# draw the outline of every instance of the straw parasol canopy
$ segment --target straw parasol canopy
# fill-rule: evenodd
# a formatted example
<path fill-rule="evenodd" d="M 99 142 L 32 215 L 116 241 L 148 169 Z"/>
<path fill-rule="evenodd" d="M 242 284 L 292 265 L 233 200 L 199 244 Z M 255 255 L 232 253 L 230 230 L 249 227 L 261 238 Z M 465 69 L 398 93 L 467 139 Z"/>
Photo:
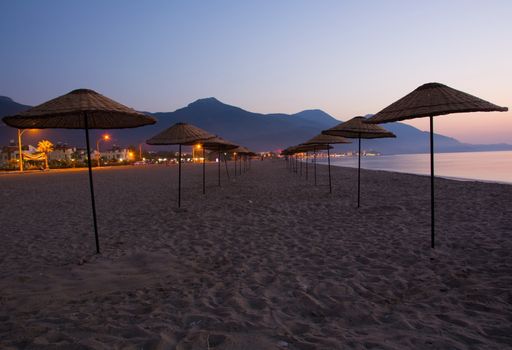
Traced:
<path fill-rule="evenodd" d="M 204 141 L 215 138 L 216 136 L 200 128 L 190 124 L 180 122 L 173 125 L 146 141 L 147 144 L 154 145 L 179 145 L 178 170 L 178 207 L 181 207 L 181 169 L 182 145 L 191 145 L 200 141 Z M 203 193 L 204 191 L 204 167 L 203 169 Z"/>
<path fill-rule="evenodd" d="M 439 83 L 428 83 L 419 87 L 407 95 L 382 110 L 367 120 L 367 123 L 384 123 L 416 118 L 425 117 L 430 117 L 430 142 L 431 184 L 431 247 L 435 248 L 435 221 L 434 198 L 434 134 L 433 117 L 446 114 L 474 112 L 508 111 L 508 107 L 501 107 L 474 96 Z"/>
<path fill-rule="evenodd" d="M 237 160 L 239 160 L 240 176 L 242 172 L 242 162 L 246 157 L 250 152 L 247 148 L 243 146 L 240 146 L 235 149 L 232 149 L 231 152 L 233 153 L 234 157 L 234 171 L 235 177 L 237 174 Z"/>
<path fill-rule="evenodd" d="M 366 118 L 361 116 L 357 116 L 332 128 L 322 131 L 322 134 L 328 135 L 339 136 L 349 138 L 360 138 L 371 139 L 376 138 L 397 137 L 392 133 L 377 125 L 369 124 L 365 123 Z"/>
<path fill-rule="evenodd" d="M 504 111 L 508 111 L 508 107 L 501 107 L 474 96 L 439 83 L 428 83 L 419 87 L 407 95 L 382 110 L 366 121 L 369 123 L 383 123 L 392 122 L 422 117 L 426 117 L 457 113 L 477 112 Z"/>
<path fill-rule="evenodd" d="M 210 150 L 230 150 L 238 148 L 239 146 L 218 136 L 216 136 L 216 137 L 202 141 L 199 141 L 202 145 L 203 148 Z"/>
<path fill-rule="evenodd" d="M 332 144 L 340 144 L 351 143 L 351 141 L 344 137 L 331 135 L 321 134 L 320 134 L 316 136 L 301 144 L 304 145 L 313 145 Z"/>
<path fill-rule="evenodd" d="M 232 150 L 233 153 L 242 154 L 247 154 L 251 152 L 247 149 L 247 148 L 243 146 L 241 146 L 237 147 L 238 148 Z"/>
<path fill-rule="evenodd" d="M 76 129 L 84 129 L 87 148 L 87 157 L 93 220 L 97 253 L 100 253 L 99 237 L 97 223 L 90 151 L 89 129 L 110 129 L 133 128 L 156 123 L 156 119 L 138 112 L 89 89 L 76 89 L 65 95 L 56 98 L 13 116 L 4 117 L 3 120 L 7 125 L 21 129 L 42 129 L 53 128 Z"/>
<path fill-rule="evenodd" d="M 21 129 L 42 129 L 53 128 L 76 129 L 110 129 L 133 128 L 156 123 L 155 119 L 121 104 L 90 89 L 78 89 L 13 116 L 4 117 L 3 120 L 7 125 Z"/>
<path fill-rule="evenodd" d="M 199 141 L 204 141 L 212 139 L 216 136 L 200 128 L 190 124 L 180 122 L 175 124 L 149 139 L 145 143 L 152 145 L 188 145 L 196 143 Z"/>
<path fill-rule="evenodd" d="M 221 152 L 227 151 L 235 149 L 239 146 L 218 136 L 217 137 L 198 142 L 202 143 L 203 150 L 205 149 L 218 152 L 218 157 L 217 161 L 218 167 L 218 185 L 220 188 L 221 184 L 220 176 L 221 170 L 220 171 L 221 164 Z M 227 163 L 224 157 L 226 165 L 226 173 L 229 178 L 229 173 L 227 167 Z M 205 176 L 204 173 L 204 156 L 203 159 L 203 181 Z M 205 191 L 205 187 L 203 184 L 203 194 Z M 204 185 L 204 180 L 203 183 Z"/>
<path fill-rule="evenodd" d="M 293 154 L 293 147 L 295 146 L 291 146 L 281 151 L 281 155 L 286 155 L 284 156 L 291 155 Z"/>
<path fill-rule="evenodd" d="M 361 139 L 368 139 L 396 137 L 393 133 L 377 125 L 365 123 L 366 118 L 361 116 L 357 116 L 330 129 L 322 131 L 322 134 L 346 137 L 349 138 L 358 138 L 358 209 L 360 206 L 360 180 L 361 146 Z"/>

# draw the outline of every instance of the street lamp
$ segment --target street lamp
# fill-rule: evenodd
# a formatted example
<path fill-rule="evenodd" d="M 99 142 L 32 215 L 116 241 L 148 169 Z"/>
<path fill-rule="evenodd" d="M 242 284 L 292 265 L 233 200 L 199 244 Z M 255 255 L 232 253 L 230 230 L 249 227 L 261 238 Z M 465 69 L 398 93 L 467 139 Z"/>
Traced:
<path fill-rule="evenodd" d="M 109 141 L 111 139 L 110 135 L 106 134 L 105 134 L 99 139 L 98 139 L 96 143 L 97 147 L 98 158 L 98 162 L 97 166 L 100 167 L 100 163 L 101 157 L 99 145 L 100 141 Z"/>
<path fill-rule="evenodd" d="M 27 131 L 30 130 L 35 130 L 33 129 L 26 129 L 20 130 L 22 129 L 17 129 L 18 139 L 19 157 L 19 171 L 22 172 L 23 172 L 23 157 L 22 150 L 21 135 Z"/>

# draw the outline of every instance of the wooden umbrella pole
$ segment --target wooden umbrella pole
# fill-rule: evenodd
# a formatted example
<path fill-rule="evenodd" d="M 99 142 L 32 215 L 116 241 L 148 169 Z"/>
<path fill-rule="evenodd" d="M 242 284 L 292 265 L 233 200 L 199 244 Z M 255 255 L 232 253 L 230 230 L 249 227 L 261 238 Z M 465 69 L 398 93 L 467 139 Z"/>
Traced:
<path fill-rule="evenodd" d="M 243 156 L 241 156 L 239 160 L 239 173 L 241 176 L 242 172 L 242 166 Z"/>
<path fill-rule="evenodd" d="M 305 175 L 307 181 L 308 179 L 308 152 L 306 152 L 305 161 Z"/>
<path fill-rule="evenodd" d="M 100 254 L 99 236 L 98 232 L 96 211 L 95 204 L 95 199 L 93 183 L 92 166 L 90 148 L 89 132 L 88 123 L 88 119 L 86 114 L 84 114 L 84 124 L 86 141 L 87 151 L 87 157 L 88 169 L 90 188 L 91 199 L 93 216 L 93 223 L 94 227 L 95 237 L 96 248 L 97 254 Z"/>
<path fill-rule="evenodd" d="M 359 134 L 358 143 L 359 147 L 358 154 L 358 199 L 357 206 L 359 209 L 360 205 L 360 173 L 361 165 L 360 167 L 361 161 L 361 134 Z"/>
<path fill-rule="evenodd" d="M 179 170 L 178 183 L 178 207 L 182 206 L 181 205 L 181 144 L 179 144 L 179 151 L 178 166 Z"/>
<path fill-rule="evenodd" d="M 220 148 L 219 146 L 218 155 L 218 185 L 220 188 L 221 184 L 220 176 L 221 174 L 221 155 Z"/>
<path fill-rule="evenodd" d="M 235 153 L 234 158 L 234 175 L 236 178 L 237 172 L 237 157 Z"/>
<path fill-rule="evenodd" d="M 430 116 L 430 149 L 431 183 L 431 248 L 435 248 L 435 223 L 434 190 L 434 139 L 433 122 L 433 118 L 434 117 Z"/>
<path fill-rule="evenodd" d="M 226 172 L 228 180 L 230 179 L 230 177 L 228 167 L 226 156 L 227 155 L 224 155 L 224 159 Z"/>
<path fill-rule="evenodd" d="M 329 183 L 329 193 L 332 193 L 332 188 L 331 177 L 331 173 L 330 156 L 330 151 L 328 147 L 327 151 L 328 159 L 328 167 Z M 329 145 L 328 146 L 329 148 Z"/>
<path fill-rule="evenodd" d="M 205 148 L 203 147 L 202 149 L 203 153 L 202 151 L 203 161 L 202 167 L 203 175 L 203 196 L 205 193 Z"/>
<path fill-rule="evenodd" d="M 314 148 L 314 184 L 316 187 L 317 183 L 317 169 L 316 165 L 317 160 L 316 155 L 316 148 Z"/>
<path fill-rule="evenodd" d="M 302 177 L 302 164 L 303 166 L 302 161 L 302 157 L 301 155 L 300 166 L 300 177 Z"/>

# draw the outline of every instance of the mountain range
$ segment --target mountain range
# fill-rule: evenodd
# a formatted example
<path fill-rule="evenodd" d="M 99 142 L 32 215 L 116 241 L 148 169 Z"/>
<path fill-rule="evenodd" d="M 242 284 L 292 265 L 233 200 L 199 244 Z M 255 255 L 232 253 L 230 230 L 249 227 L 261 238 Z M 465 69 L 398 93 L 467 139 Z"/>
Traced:
<path fill-rule="evenodd" d="M 281 113 L 265 114 L 250 112 L 238 107 L 223 103 L 215 98 L 211 97 L 197 100 L 173 112 L 146 113 L 158 119 L 157 124 L 134 129 L 112 130 L 107 131 L 112 135 L 113 142 L 121 146 L 144 144 L 146 140 L 175 123 L 180 122 L 190 123 L 238 144 L 243 145 L 255 151 L 277 151 L 308 140 L 327 128 L 333 127 L 341 122 L 323 111 L 318 109 L 307 110 L 293 114 L 285 114 Z M 429 152 L 429 133 L 403 123 L 397 122 L 382 125 L 397 135 L 396 139 L 363 140 L 363 149 L 376 151 L 386 154 L 425 153 Z M 48 129 L 24 133 L 23 144 L 35 144 L 42 139 L 48 139 L 54 143 L 60 142 L 83 147 L 85 142 L 83 130 Z M 489 151 L 512 150 L 512 145 L 506 144 L 478 145 L 462 143 L 451 137 L 435 134 L 435 147 L 437 152 Z M 0 117 L 17 113 L 31 107 L 18 103 L 7 97 L 0 95 Z M 7 145 L 12 141 L 16 142 L 16 130 L 0 122 L 0 145 Z M 91 134 L 91 143 L 95 146 L 95 142 L 106 130 L 94 130 Z M 349 145 L 336 146 L 336 150 L 355 150 L 356 142 Z M 156 146 L 145 145 L 144 149 L 167 149 Z"/>

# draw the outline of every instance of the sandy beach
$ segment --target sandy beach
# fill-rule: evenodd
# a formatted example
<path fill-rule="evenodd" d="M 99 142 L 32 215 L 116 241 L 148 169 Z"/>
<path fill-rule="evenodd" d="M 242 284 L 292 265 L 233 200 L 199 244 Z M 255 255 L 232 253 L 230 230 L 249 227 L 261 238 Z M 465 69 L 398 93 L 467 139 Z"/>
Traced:
<path fill-rule="evenodd" d="M 357 169 L 333 168 L 333 195 L 328 194 L 326 166 L 318 166 L 318 186 L 313 185 L 311 167 L 309 181 L 287 171 L 284 161 L 253 161 L 251 171 L 227 181 L 223 170 L 222 188 L 217 188 L 217 165 L 207 165 L 207 195 L 201 195 L 201 165 L 184 165 L 182 208 L 177 210 L 177 166 L 107 168 L 94 171 L 99 230 L 102 255 L 95 255 L 87 171 L 0 175 L 1 216 L 0 253 L 0 349 L 506 349 L 512 346 L 512 186 L 436 179 L 437 222 L 437 249 L 430 249 L 430 181 L 428 177 L 379 171 L 362 171 L 361 209 L 356 209 Z"/>

